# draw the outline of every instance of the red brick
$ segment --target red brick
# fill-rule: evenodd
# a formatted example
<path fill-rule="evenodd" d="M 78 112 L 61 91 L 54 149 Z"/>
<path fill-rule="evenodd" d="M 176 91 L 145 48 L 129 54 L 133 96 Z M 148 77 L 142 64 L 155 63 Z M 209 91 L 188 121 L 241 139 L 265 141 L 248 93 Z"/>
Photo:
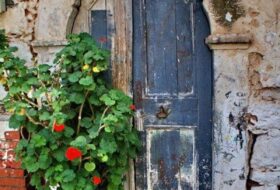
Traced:
<path fill-rule="evenodd" d="M 5 135 L 5 139 L 8 140 L 19 140 L 20 138 L 20 133 L 17 131 L 7 131 L 3 134 Z"/>
<path fill-rule="evenodd" d="M 8 160 L 7 162 L 9 167 L 12 168 L 16 168 L 14 169 L 21 168 L 21 162 L 13 160 Z"/>
<path fill-rule="evenodd" d="M 5 148 L 6 140 L 0 139 L 0 149 L 4 149 Z"/>
<path fill-rule="evenodd" d="M 18 141 L 12 141 L 8 140 L 10 141 L 0 141 L 0 149 L 12 149 L 16 148 Z"/>
<path fill-rule="evenodd" d="M 4 186 L 19 187 L 25 187 L 25 179 L 23 178 L 0 178 L 0 185 Z"/>
<path fill-rule="evenodd" d="M 7 155 L 7 159 L 10 160 L 15 160 L 16 156 L 15 152 L 13 151 L 15 150 L 8 150 Z"/>
<path fill-rule="evenodd" d="M 12 160 L 0 160 L 0 169 L 12 168 L 17 169 L 17 168 L 21 168 L 21 162 L 17 162 Z"/>
<path fill-rule="evenodd" d="M 24 175 L 24 170 L 20 169 L 0 169 L 0 177 L 23 177 Z"/>
<path fill-rule="evenodd" d="M 5 186 L 7 187 L 3 186 L 0 186 L 0 190 L 26 190 L 26 188 L 22 187 L 9 187 Z M 1 185 L 1 184 L 0 183 L 0 185 Z"/>
<path fill-rule="evenodd" d="M 4 155 L 5 157 L 6 151 L 5 150 L 0 149 L 0 160 L 3 159 Z"/>

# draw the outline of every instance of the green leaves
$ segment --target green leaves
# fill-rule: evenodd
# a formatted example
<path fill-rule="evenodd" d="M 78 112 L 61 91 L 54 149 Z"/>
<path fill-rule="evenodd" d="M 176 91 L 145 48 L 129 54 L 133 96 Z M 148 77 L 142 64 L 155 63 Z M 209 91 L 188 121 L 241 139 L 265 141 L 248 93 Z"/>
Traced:
<path fill-rule="evenodd" d="M 99 130 L 98 129 L 100 128 L 96 127 L 92 127 L 94 128 L 90 128 L 88 131 L 89 135 L 89 137 L 92 139 L 96 138 L 99 134 Z"/>
<path fill-rule="evenodd" d="M 39 168 L 39 164 L 35 158 L 33 157 L 24 157 L 26 158 L 22 159 L 22 165 L 23 169 L 25 169 L 29 172 L 33 173 L 36 172 Z"/>
<path fill-rule="evenodd" d="M 59 149 L 55 151 L 52 153 L 52 156 L 59 162 L 61 162 L 65 160 L 65 149 Z"/>
<path fill-rule="evenodd" d="M 8 40 L 6 36 L 5 35 L 5 31 L 4 30 L 0 30 L 0 43 L 1 41 L 0 45 L 0 49 L 3 49 L 8 46 Z"/>
<path fill-rule="evenodd" d="M 80 77 L 82 76 L 82 72 L 78 71 L 76 72 L 75 72 L 71 74 L 70 74 L 68 78 L 70 82 L 74 83 L 78 81 L 79 81 Z"/>
<path fill-rule="evenodd" d="M 73 179 L 77 176 L 76 175 L 74 171 L 70 169 L 67 169 L 63 171 L 61 175 L 62 181 L 65 182 L 69 182 L 73 180 L 75 180 Z"/>
<path fill-rule="evenodd" d="M 49 69 L 52 67 L 50 65 L 44 64 L 40 64 L 38 67 L 39 72 L 43 72 L 42 73 L 49 71 Z"/>
<path fill-rule="evenodd" d="M 87 128 L 93 127 L 92 126 L 92 119 L 88 117 L 84 117 L 81 121 L 81 126 Z"/>
<path fill-rule="evenodd" d="M 109 98 L 108 94 L 105 94 L 101 96 L 100 99 L 102 101 L 106 104 L 104 105 L 110 106 L 114 105 L 116 103 L 115 100 L 113 100 L 110 96 Z"/>
<path fill-rule="evenodd" d="M 38 189 L 47 189 L 58 184 L 62 190 L 74 190 L 81 189 L 86 190 L 99 189 L 122 190 L 123 176 L 128 167 L 128 158 L 135 158 L 140 142 L 136 131 L 130 124 L 132 113 L 129 107 L 132 100 L 121 91 L 109 88 L 102 72 L 108 68 L 109 53 L 94 43 L 91 36 L 85 33 L 77 35 L 73 34 L 68 38 L 70 43 L 56 55 L 55 64 L 39 64 L 35 67 L 25 67 L 25 61 L 18 58 L 13 54 L 14 49 L 7 47 L 0 48 L 0 79 L 5 89 L 9 90 L 4 100 L 5 108 L 12 112 L 9 124 L 11 128 L 18 129 L 22 126 L 25 136 L 20 141 L 16 149 L 17 156 L 22 162 L 22 167 L 31 175 L 31 183 Z M 69 146 L 79 149 L 81 156 L 77 159 L 66 159 L 70 156 Z M 100 176 L 103 182 L 94 185 L 92 181 L 92 176 Z M 66 125 L 63 131 L 54 130 L 54 123 Z M 41 182 L 44 177 L 44 183 Z"/>
<path fill-rule="evenodd" d="M 106 138 L 101 140 L 100 145 L 100 147 L 104 153 L 114 153 L 117 149 L 117 145 L 115 141 L 112 137 L 110 138 L 111 137 L 106 137 Z"/>
<path fill-rule="evenodd" d="M 47 154 L 41 154 L 39 157 L 38 164 L 39 162 L 39 167 L 42 169 L 46 169 L 50 166 L 52 162 L 52 158 Z"/>
<path fill-rule="evenodd" d="M 70 145 L 74 146 L 75 147 L 85 147 L 87 143 L 87 141 L 85 137 L 83 136 L 78 136 L 75 140 L 70 143 Z"/>
<path fill-rule="evenodd" d="M 17 129 L 17 128 L 21 127 L 22 123 L 22 120 L 19 120 L 17 116 L 16 115 L 12 115 L 9 119 L 9 127 L 13 129 Z"/>
<path fill-rule="evenodd" d="M 46 145 L 46 139 L 44 137 L 37 134 L 34 134 L 32 137 L 31 142 L 30 140 L 30 144 L 34 145 L 34 147 L 42 147 Z"/>
<path fill-rule="evenodd" d="M 84 167 L 86 170 L 86 171 L 90 172 L 94 171 L 96 167 L 95 163 L 91 162 L 86 162 L 88 163 L 85 163 Z"/>
<path fill-rule="evenodd" d="M 86 86 L 88 86 L 92 84 L 93 84 L 93 80 L 91 76 L 87 76 L 83 78 L 82 77 L 79 81 L 79 84 Z"/>
<path fill-rule="evenodd" d="M 77 104 L 81 104 L 85 101 L 85 97 L 84 94 L 80 93 L 73 92 L 74 93 L 70 94 L 69 100 L 72 102 L 73 102 Z"/>
<path fill-rule="evenodd" d="M 50 113 L 45 111 L 44 113 L 43 111 L 43 113 L 39 115 L 39 120 L 43 121 L 50 120 Z"/>

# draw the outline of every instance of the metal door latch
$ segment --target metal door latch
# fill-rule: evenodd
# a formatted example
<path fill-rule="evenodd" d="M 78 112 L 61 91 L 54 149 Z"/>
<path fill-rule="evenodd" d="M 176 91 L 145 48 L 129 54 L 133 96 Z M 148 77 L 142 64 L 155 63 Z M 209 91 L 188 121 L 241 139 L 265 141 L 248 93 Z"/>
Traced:
<path fill-rule="evenodd" d="M 170 113 L 172 111 L 168 108 L 163 106 L 160 106 L 159 111 L 156 113 L 156 117 L 159 119 L 166 119 Z"/>

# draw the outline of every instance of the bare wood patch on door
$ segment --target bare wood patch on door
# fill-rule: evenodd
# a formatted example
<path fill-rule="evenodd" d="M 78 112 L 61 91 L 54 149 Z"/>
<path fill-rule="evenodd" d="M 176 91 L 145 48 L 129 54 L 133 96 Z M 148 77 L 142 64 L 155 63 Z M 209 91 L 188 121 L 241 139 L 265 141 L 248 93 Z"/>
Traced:
<path fill-rule="evenodd" d="M 194 129 L 189 129 L 178 128 L 176 129 L 153 129 L 147 130 L 147 142 L 148 174 L 147 172 L 148 180 L 148 189 L 157 190 L 181 190 L 186 189 L 190 190 L 194 189 L 196 178 L 195 165 L 194 150 L 195 150 L 194 143 Z"/>

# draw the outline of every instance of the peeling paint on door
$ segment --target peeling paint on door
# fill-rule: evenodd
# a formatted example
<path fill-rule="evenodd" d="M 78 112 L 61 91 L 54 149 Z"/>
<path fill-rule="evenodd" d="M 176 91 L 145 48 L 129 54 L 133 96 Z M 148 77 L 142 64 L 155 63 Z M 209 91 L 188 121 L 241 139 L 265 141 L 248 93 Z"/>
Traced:
<path fill-rule="evenodd" d="M 137 109 L 136 123 L 138 128 L 145 137 L 143 141 L 143 151 L 136 165 L 136 190 L 195 190 L 200 189 L 211 190 L 211 159 L 212 151 L 211 144 L 212 132 L 211 119 L 212 115 L 211 106 L 211 70 L 211 54 L 203 41 L 209 33 L 205 16 L 202 11 L 201 1 L 191 0 L 187 1 L 181 0 L 133 0 L 134 12 L 134 50 L 133 54 L 134 62 L 133 68 L 134 86 L 134 98 Z"/>
<path fill-rule="evenodd" d="M 194 129 L 158 129 L 154 130 L 152 129 L 148 131 L 147 137 L 148 177 L 148 189 L 159 190 L 171 190 L 175 189 L 182 190 L 190 190 L 194 189 L 194 185 L 196 180 L 196 170 L 195 172 L 196 163 L 194 157 Z"/>

